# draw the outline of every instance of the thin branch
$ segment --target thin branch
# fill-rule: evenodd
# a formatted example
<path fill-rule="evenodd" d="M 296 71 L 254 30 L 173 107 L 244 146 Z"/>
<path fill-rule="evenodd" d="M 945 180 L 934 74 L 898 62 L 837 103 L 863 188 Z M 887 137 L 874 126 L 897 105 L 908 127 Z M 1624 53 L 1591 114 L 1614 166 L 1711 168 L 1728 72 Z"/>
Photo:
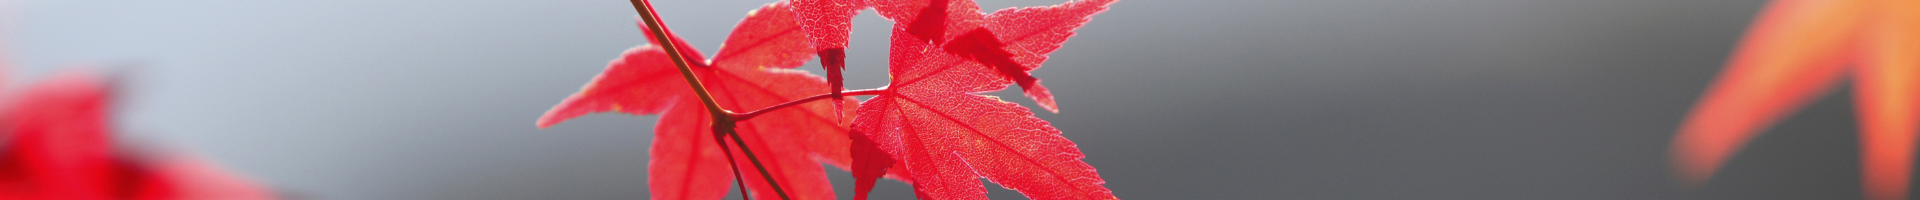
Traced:
<path fill-rule="evenodd" d="M 776 188 L 775 192 L 784 200 L 791 200 L 786 193 L 778 188 L 781 188 L 777 182 L 771 181 L 774 180 L 772 176 L 764 166 L 751 152 L 736 131 L 735 131 L 730 127 L 725 131 L 741 149 L 743 153 L 765 179 L 767 179 L 771 187 Z"/>
<path fill-rule="evenodd" d="M 735 114 L 732 118 L 736 121 L 745 121 L 752 118 L 771 111 L 817 100 L 828 99 L 832 98 L 833 94 L 821 94 L 797 100 L 791 101 L 744 113 Z M 841 95 L 846 96 L 878 95 L 886 92 L 886 89 L 882 88 L 880 89 L 869 89 L 846 91 L 841 92 Z"/>
<path fill-rule="evenodd" d="M 680 50 L 669 36 L 666 29 L 652 8 L 648 0 L 630 0 L 641 17 L 643 22 L 652 33 L 653 38 L 665 51 L 676 66 L 683 77 L 691 86 L 708 110 L 708 111 L 716 116 L 726 113 L 724 109 L 719 107 L 714 99 L 708 92 L 704 86 L 691 70 L 688 62 Z M 714 122 L 723 122 L 717 120 Z"/>
<path fill-rule="evenodd" d="M 714 138 L 717 144 L 723 150 L 723 154 L 725 154 L 728 161 L 729 166 L 732 170 L 736 184 L 740 189 L 742 196 L 741 196 L 743 200 L 751 200 L 749 197 L 747 188 L 744 184 L 739 168 L 726 142 L 724 142 L 725 138 L 722 134 L 714 134 Z M 721 127 L 715 127 L 716 129 Z"/>
<path fill-rule="evenodd" d="M 720 107 L 692 71 L 688 62 L 668 35 L 668 31 L 660 22 L 659 18 L 648 0 L 629 0 L 642 18 L 643 22 L 653 34 L 653 38 L 666 52 L 684 78 L 691 86 L 709 112 L 716 134 L 725 133 L 733 138 L 743 152 L 760 172 L 782 200 L 790 200 L 790 198 L 772 177 L 766 173 L 765 168 L 755 157 L 733 129 L 735 121 L 731 118 L 734 114 Z M 731 161 L 731 154 L 728 153 L 730 166 L 733 166 L 736 181 L 741 187 L 743 199 L 747 199 L 749 193 L 740 177 L 737 165 Z M 724 142 L 720 142 L 723 148 L 725 148 Z"/>

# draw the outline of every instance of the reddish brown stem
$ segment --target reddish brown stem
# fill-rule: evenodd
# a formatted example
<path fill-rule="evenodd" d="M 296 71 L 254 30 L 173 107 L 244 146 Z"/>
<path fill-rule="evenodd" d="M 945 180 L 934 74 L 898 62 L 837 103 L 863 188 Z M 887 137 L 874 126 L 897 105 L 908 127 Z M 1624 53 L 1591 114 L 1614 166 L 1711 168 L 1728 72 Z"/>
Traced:
<path fill-rule="evenodd" d="M 668 55 L 680 72 L 710 113 L 716 116 L 729 112 L 719 107 L 714 99 L 708 92 L 704 86 L 691 70 L 689 62 L 679 50 L 680 50 L 669 36 L 666 29 L 652 8 L 648 0 L 630 0 L 640 15 L 644 24 L 653 34 L 653 38 L 663 49 Z"/>
<path fill-rule="evenodd" d="M 775 191 L 782 200 L 791 200 L 787 194 L 783 191 L 778 183 L 773 181 L 773 178 L 769 172 L 759 160 L 754 155 L 744 142 L 737 132 L 730 127 L 726 130 L 727 136 L 731 137 L 736 145 L 741 148 L 742 152 L 758 171 L 762 174 L 763 178 L 766 178 L 771 187 L 776 188 Z M 743 191 L 743 198 L 747 195 Z M 737 167 L 735 170 L 737 175 L 738 170 Z"/>
<path fill-rule="evenodd" d="M 715 134 L 713 137 L 726 156 L 729 166 L 732 170 L 737 187 L 742 191 L 742 200 L 751 200 L 748 194 L 738 166 L 730 149 L 725 141 L 725 137 L 721 134 Z M 722 127 L 715 126 L 716 132 Z"/>
<path fill-rule="evenodd" d="M 762 173 L 763 177 L 772 187 L 782 200 L 790 200 L 790 198 L 779 185 L 757 160 L 745 144 L 740 141 L 737 133 L 733 129 L 735 120 L 731 118 L 735 114 L 720 107 L 701 82 L 690 69 L 690 65 L 680 50 L 669 36 L 666 29 L 647 0 L 629 0 L 641 17 L 644 24 L 653 34 L 653 40 L 664 49 L 683 77 L 689 84 L 709 112 L 709 116 L 713 118 L 712 124 L 715 128 L 716 140 L 720 140 L 718 136 L 723 133 L 734 138 L 742 151 Z M 740 174 L 737 164 L 733 162 L 729 153 L 729 164 L 733 169 L 737 183 L 741 185 L 742 199 L 748 199 L 748 190 L 744 185 L 744 181 L 740 181 Z M 715 141 L 724 149 L 726 144 L 722 141 Z"/>
<path fill-rule="evenodd" d="M 828 99 L 832 98 L 833 94 L 822 94 L 787 102 L 748 112 L 736 114 L 732 117 L 734 121 L 744 121 L 771 111 L 817 100 Z M 840 94 L 844 96 L 854 96 L 877 95 L 884 93 L 887 90 L 883 88 L 881 89 L 870 89 L 843 91 Z"/>

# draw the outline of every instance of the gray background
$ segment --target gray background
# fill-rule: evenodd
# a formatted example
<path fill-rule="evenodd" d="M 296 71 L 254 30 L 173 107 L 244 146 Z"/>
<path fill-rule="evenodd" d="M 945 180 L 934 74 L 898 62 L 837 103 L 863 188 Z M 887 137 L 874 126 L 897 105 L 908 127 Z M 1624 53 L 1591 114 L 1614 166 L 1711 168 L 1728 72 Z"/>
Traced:
<path fill-rule="evenodd" d="M 1118 196 L 1131 199 L 1859 199 L 1855 137 L 1847 90 L 1839 90 L 1766 133 L 1733 159 L 1711 185 L 1692 189 L 1681 187 L 1666 172 L 1665 151 L 1677 123 L 1713 76 L 1763 0 L 1300 0 L 1200 1 L 1126 0 L 1098 16 L 1036 73 L 1057 93 L 1063 113 L 1040 114 L 1076 141 Z M 646 196 L 644 170 L 654 116 L 592 115 L 544 130 L 533 127 L 535 117 L 586 82 L 622 50 L 642 43 L 626 1 L 368 0 L 302 1 L 218 1 L 19 0 L 4 3 L 4 44 L 11 62 L 6 81 L 11 88 L 69 66 L 88 65 L 128 77 L 119 125 L 131 141 L 189 151 L 288 192 L 313 199 L 637 199 Z M 735 21 L 767 0 L 661 0 L 662 17 L 693 44 L 711 54 Z M 857 20 L 850 60 L 851 88 L 883 86 L 887 22 L 867 11 Z M 884 181 L 878 199 L 912 199 L 907 185 Z M 1022 1 L 983 0 L 984 9 L 1057 4 L 1062 0 Z M 851 182 L 843 170 L 828 170 L 843 198 L 851 197 Z M 1019 199 L 1018 195 L 991 185 L 994 198 Z M 1026 98 L 1007 98 L 1031 106 Z"/>

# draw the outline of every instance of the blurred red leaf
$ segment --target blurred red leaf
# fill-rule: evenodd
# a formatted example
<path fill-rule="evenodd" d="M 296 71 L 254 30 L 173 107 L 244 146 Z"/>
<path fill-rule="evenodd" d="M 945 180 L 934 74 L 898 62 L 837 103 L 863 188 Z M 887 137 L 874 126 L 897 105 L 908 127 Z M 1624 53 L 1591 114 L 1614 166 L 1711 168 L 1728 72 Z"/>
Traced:
<path fill-rule="evenodd" d="M 1764 10 L 1729 62 L 1726 69 L 1708 90 L 1684 122 L 1673 144 L 1673 160 L 1676 170 L 1691 184 L 1702 184 L 1743 145 L 1769 126 L 1823 94 L 1850 71 L 1854 75 L 1857 110 L 1861 120 L 1862 175 L 1866 196 L 1872 199 L 1905 199 L 1913 168 L 1916 122 L 1920 118 L 1920 53 L 1920 2 L 1885 0 L 1776 0 Z"/>
<path fill-rule="evenodd" d="M 155 157 L 116 150 L 111 137 L 108 113 L 112 96 L 107 81 L 88 73 L 67 73 L 33 86 L 6 102 L 4 113 L 0 113 L 0 131 L 6 136 L 4 152 L 0 152 L 0 199 L 274 199 L 271 191 L 191 159 L 173 156 Z"/>

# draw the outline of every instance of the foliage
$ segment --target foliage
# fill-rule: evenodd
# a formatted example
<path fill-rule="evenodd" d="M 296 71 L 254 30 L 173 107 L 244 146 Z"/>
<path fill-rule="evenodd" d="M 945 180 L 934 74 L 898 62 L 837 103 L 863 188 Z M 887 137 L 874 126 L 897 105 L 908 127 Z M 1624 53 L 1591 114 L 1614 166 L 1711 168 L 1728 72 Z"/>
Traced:
<path fill-rule="evenodd" d="M 0 150 L 0 199 L 61 199 L 84 200 L 128 199 L 147 200 L 184 199 L 274 199 L 271 191 L 190 158 L 179 155 L 142 153 L 136 149 L 116 148 L 112 138 L 109 117 L 112 93 L 107 80 L 90 73 L 70 72 L 32 86 L 6 100 L 0 113 L 0 134 L 5 136 L 4 150 Z"/>
<path fill-rule="evenodd" d="M 1847 75 L 1854 75 L 1855 99 L 1861 127 L 1862 177 L 1866 195 L 1872 199 L 1906 199 L 1912 171 L 1917 132 L 1920 128 L 1920 63 L 1920 2 L 1909 1 L 1853 0 L 1776 0 L 1764 10 L 1728 63 L 1726 68 L 1687 117 L 1673 145 L 1673 163 L 1684 179 L 1696 185 L 1705 182 L 1733 153 L 1767 127 L 1821 95 Z"/>
<path fill-rule="evenodd" d="M 1049 111 L 1058 112 L 1051 93 L 1029 74 L 1094 14 L 1104 11 L 1114 0 L 1081 0 L 1053 6 L 1007 9 L 983 15 L 971 0 L 798 0 L 773 3 L 752 12 L 739 24 L 713 59 L 707 60 L 660 23 L 645 1 L 633 1 L 652 44 L 629 50 L 586 86 L 549 111 L 536 123 L 543 128 L 574 117 L 597 112 L 664 115 L 656 128 L 648 180 L 655 199 L 718 199 L 727 192 L 727 177 L 747 186 L 750 196 L 766 199 L 829 199 L 834 197 L 816 161 L 851 169 L 857 178 L 856 199 L 863 199 L 877 177 L 886 176 L 914 185 L 916 194 L 923 199 L 985 199 L 980 178 L 986 178 L 1036 199 L 1116 199 L 1072 142 L 1024 107 L 979 94 L 1017 85 Z M 841 77 L 851 16 L 869 7 L 895 23 L 888 65 L 892 80 L 887 87 L 842 92 Z M 815 55 L 820 57 L 829 77 L 825 80 L 794 69 Z M 862 103 L 847 96 L 876 96 Z M 733 110 L 758 109 L 741 114 Z M 756 170 L 739 170 L 749 164 Z"/>

